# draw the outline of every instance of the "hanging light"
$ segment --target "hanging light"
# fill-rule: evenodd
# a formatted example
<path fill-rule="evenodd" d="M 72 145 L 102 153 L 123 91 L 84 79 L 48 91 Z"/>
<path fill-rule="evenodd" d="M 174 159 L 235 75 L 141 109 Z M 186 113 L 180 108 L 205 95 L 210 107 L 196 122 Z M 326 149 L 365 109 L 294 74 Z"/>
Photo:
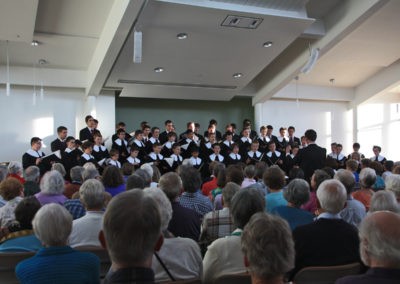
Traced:
<path fill-rule="evenodd" d="M 44 98 L 44 94 L 43 79 L 43 75 L 42 66 L 48 62 L 44 59 L 40 59 L 38 62 L 39 62 L 41 76 L 40 93 L 40 99 L 42 102 Z"/>
<path fill-rule="evenodd" d="M 8 43 L 8 39 L 6 42 L 6 65 L 7 63 L 6 70 L 6 95 L 9 96 L 10 96 L 10 80 L 9 63 L 9 56 Z"/>
<path fill-rule="evenodd" d="M 298 84 L 299 76 L 296 76 L 295 78 L 296 82 L 295 87 L 296 85 L 296 105 L 298 109 L 299 107 L 299 99 L 298 88 Z"/>
<path fill-rule="evenodd" d="M 36 65 L 34 62 L 33 67 L 33 88 L 32 101 L 32 105 L 35 106 L 36 104 L 36 95 L 37 97 L 36 90 Z"/>

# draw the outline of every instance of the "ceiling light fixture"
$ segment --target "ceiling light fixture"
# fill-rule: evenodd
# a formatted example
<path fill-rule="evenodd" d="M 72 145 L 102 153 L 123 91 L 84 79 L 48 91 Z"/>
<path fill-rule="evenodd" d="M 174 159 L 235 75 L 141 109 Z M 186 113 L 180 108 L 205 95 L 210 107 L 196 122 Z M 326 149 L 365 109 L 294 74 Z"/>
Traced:
<path fill-rule="evenodd" d="M 233 76 L 233 78 L 238 79 L 236 78 L 240 78 L 244 75 L 241 73 L 234 73 Z"/>
<path fill-rule="evenodd" d="M 10 96 L 11 89 L 10 82 L 10 73 L 9 66 L 10 68 L 9 59 L 9 43 L 7 39 L 6 44 L 6 96 Z"/>
<path fill-rule="evenodd" d="M 164 68 L 162 67 L 156 67 L 155 69 L 154 67 L 154 72 L 159 73 L 163 72 L 164 70 Z"/>
<path fill-rule="evenodd" d="M 268 41 L 264 43 L 263 42 L 263 47 L 266 47 L 267 48 L 272 46 L 273 44 L 273 42 L 272 41 Z"/>
<path fill-rule="evenodd" d="M 41 77 L 40 90 L 40 98 L 43 102 L 44 97 L 44 93 L 43 80 L 43 73 L 41 69 L 40 73 Z M 43 67 L 42 66 L 48 63 L 45 59 L 40 59 L 38 60 L 39 66 L 42 70 Z"/>
<path fill-rule="evenodd" d="M 31 46 L 36 46 L 34 47 L 39 46 L 40 43 L 38 42 L 40 41 L 34 40 L 31 42 Z"/>
<path fill-rule="evenodd" d="M 177 33 L 177 38 L 181 40 L 189 38 L 187 37 L 189 36 L 185 33 L 179 33 L 178 35 Z"/>
<path fill-rule="evenodd" d="M 135 29 L 134 33 L 134 37 L 133 54 L 133 63 L 141 63 L 142 61 L 142 36 L 143 36 L 141 31 L 136 31 Z"/>

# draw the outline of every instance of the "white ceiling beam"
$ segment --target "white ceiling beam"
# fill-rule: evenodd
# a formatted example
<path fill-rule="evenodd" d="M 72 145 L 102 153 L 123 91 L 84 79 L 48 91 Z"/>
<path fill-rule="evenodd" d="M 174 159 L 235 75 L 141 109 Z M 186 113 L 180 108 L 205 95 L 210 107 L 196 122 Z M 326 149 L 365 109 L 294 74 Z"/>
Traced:
<path fill-rule="evenodd" d="M 368 100 L 376 95 L 381 95 L 389 91 L 396 86 L 400 85 L 400 80 L 399 76 L 400 72 L 400 59 L 395 62 L 389 66 L 380 71 L 376 74 L 365 81 L 355 88 L 355 99 L 350 102 L 351 106 L 355 107 Z"/>
<path fill-rule="evenodd" d="M 321 56 L 330 50 L 346 36 L 374 13 L 380 9 L 389 0 L 364 0 L 362 1 L 343 1 L 341 5 L 325 18 L 326 35 L 312 44 L 312 46 L 320 49 L 320 56 Z M 267 69 L 262 72 L 267 73 L 271 75 L 263 76 L 261 86 L 253 98 L 253 105 L 260 102 L 265 102 L 286 85 L 292 81 L 294 77 L 298 75 L 301 68 L 305 65 L 309 58 L 309 51 L 307 47 L 304 47 L 303 51 L 287 65 L 281 64 L 280 69 L 271 72 Z"/>
<path fill-rule="evenodd" d="M 86 95 L 99 95 L 100 92 L 105 82 L 132 27 L 135 22 L 145 0 L 118 0 L 120 1 L 115 1 L 105 24 L 95 51 L 88 69 L 88 79 L 85 91 Z"/>

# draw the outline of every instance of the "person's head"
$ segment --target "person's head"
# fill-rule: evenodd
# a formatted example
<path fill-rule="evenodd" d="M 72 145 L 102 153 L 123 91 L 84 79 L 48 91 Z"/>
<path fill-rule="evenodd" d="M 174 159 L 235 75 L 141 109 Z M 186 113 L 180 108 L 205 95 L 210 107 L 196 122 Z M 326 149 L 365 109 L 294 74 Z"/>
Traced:
<path fill-rule="evenodd" d="M 300 168 L 293 168 L 289 171 L 289 175 L 288 176 L 290 181 L 297 178 L 300 179 L 305 179 L 304 171 Z"/>
<path fill-rule="evenodd" d="M 152 137 L 154 137 L 156 139 L 160 138 L 159 137 L 160 131 L 159 127 L 154 127 L 151 129 Z"/>
<path fill-rule="evenodd" d="M 0 183 L 0 194 L 6 202 L 7 201 L 11 200 L 19 196 L 23 196 L 23 186 L 18 179 L 11 177 L 9 177 Z"/>
<path fill-rule="evenodd" d="M 187 129 L 186 131 L 186 135 L 187 139 L 193 140 L 194 137 L 194 133 L 191 129 Z"/>
<path fill-rule="evenodd" d="M 181 147 L 178 143 L 174 143 L 176 144 L 173 144 L 172 148 L 173 154 L 177 155 L 178 156 L 180 155 L 181 151 Z"/>
<path fill-rule="evenodd" d="M 191 151 L 191 155 L 192 157 L 197 158 L 199 155 L 199 148 L 195 146 L 196 147 L 192 147 Z"/>
<path fill-rule="evenodd" d="M 132 145 L 130 149 L 130 156 L 133 158 L 137 158 L 138 154 L 139 154 L 139 150 L 137 146 L 133 145 Z"/>
<path fill-rule="evenodd" d="M 400 208 L 395 196 L 393 192 L 391 191 L 385 190 L 381 190 L 379 191 L 374 193 L 371 199 L 370 207 L 369 209 L 369 213 L 379 211 L 391 211 L 395 213 L 399 213 L 400 212 Z"/>
<path fill-rule="evenodd" d="M 255 164 L 255 172 L 254 179 L 259 182 L 261 182 L 263 177 L 264 172 L 265 172 L 268 167 L 266 163 L 262 161 Z"/>
<path fill-rule="evenodd" d="M 251 128 L 252 124 L 250 119 L 247 118 L 243 120 L 243 128 Z"/>
<path fill-rule="evenodd" d="M 60 163 L 55 163 L 53 164 L 52 165 L 51 170 L 54 170 L 59 172 L 62 176 L 64 178 L 66 174 L 66 171 L 64 165 Z"/>
<path fill-rule="evenodd" d="M 97 179 L 101 177 L 97 169 L 95 168 L 83 168 L 82 176 L 82 180 L 85 181 L 91 179 Z M 87 165 L 88 163 L 84 164 Z M 72 179 L 72 176 L 71 177 Z"/>
<path fill-rule="evenodd" d="M 315 142 L 317 138 L 317 134 L 315 130 L 311 129 L 308 129 L 305 133 L 304 135 L 306 139 L 308 145 L 311 142 Z"/>
<path fill-rule="evenodd" d="M 159 181 L 159 187 L 166 195 L 169 199 L 170 201 L 174 201 L 180 194 L 182 189 L 182 181 L 180 177 L 177 173 L 173 172 L 169 172 L 163 175 L 162 175 Z"/>
<path fill-rule="evenodd" d="M 152 176 L 153 172 L 151 166 L 149 166 L 151 169 L 151 176 L 149 170 L 146 170 L 141 168 L 136 170 L 134 174 L 140 176 L 144 181 L 144 187 L 149 187 L 151 183 L 152 179 Z"/>
<path fill-rule="evenodd" d="M 201 178 L 200 174 L 197 169 L 191 166 L 181 166 L 179 174 L 181 178 L 183 187 L 184 190 L 189 193 L 193 193 L 200 189 L 201 183 Z"/>
<path fill-rule="evenodd" d="M 326 180 L 331 179 L 331 178 L 325 171 L 321 170 L 315 170 L 313 176 L 312 174 L 310 185 L 311 185 L 311 189 L 315 191 L 316 190 L 317 190 L 319 186 L 322 182 Z"/>
<path fill-rule="evenodd" d="M 80 186 L 80 187 L 79 191 L 80 199 L 86 210 L 99 211 L 103 209 L 105 204 L 105 190 L 103 184 L 99 181 L 95 179 L 91 179 L 86 181 Z"/>
<path fill-rule="evenodd" d="M 29 166 L 29 167 L 25 169 L 24 173 L 24 177 L 26 181 L 29 181 L 38 183 L 39 181 L 40 175 L 40 171 L 39 167 L 35 166 Z"/>
<path fill-rule="evenodd" d="M 337 144 L 338 143 L 335 142 L 331 143 L 331 149 L 332 153 L 336 153 L 337 151 Z"/>
<path fill-rule="evenodd" d="M 295 128 L 296 127 L 290 126 L 288 128 L 288 133 L 290 137 L 294 136 Z"/>
<path fill-rule="evenodd" d="M 90 129 L 92 127 L 94 123 L 94 119 L 92 115 L 87 115 L 85 118 L 85 122 Z"/>
<path fill-rule="evenodd" d="M 84 152 L 84 153 L 89 154 L 93 153 L 92 152 L 93 147 L 93 143 L 91 141 L 87 141 L 81 144 L 83 145 L 81 146 Z"/>
<path fill-rule="evenodd" d="M 45 174 L 41 180 L 40 186 L 41 190 L 42 193 L 48 195 L 60 195 L 63 193 L 65 184 L 64 180 L 62 176 L 59 172 L 55 170 L 51 170 L 46 173 Z"/>
<path fill-rule="evenodd" d="M 263 212 L 265 209 L 265 199 L 257 189 L 252 187 L 250 187 L 245 190 L 241 190 L 234 195 L 231 201 L 231 208 L 230 206 L 231 211 L 232 219 L 235 226 L 240 229 L 243 229 L 248 222 L 252 215 L 258 212 Z"/>
<path fill-rule="evenodd" d="M 365 188 L 370 189 L 374 184 L 376 180 L 376 175 L 375 171 L 371 168 L 366 168 L 362 169 L 359 175 L 359 177 L 361 188 Z"/>
<path fill-rule="evenodd" d="M 263 126 L 260 127 L 260 134 L 263 138 L 264 137 L 267 135 L 267 127 L 263 125 Z"/>
<path fill-rule="evenodd" d="M 124 183 L 122 174 L 118 168 L 118 167 L 110 165 L 111 166 L 107 166 L 104 171 L 102 177 L 102 181 L 105 187 L 116 187 Z"/>
<path fill-rule="evenodd" d="M 125 140 L 126 133 L 124 129 L 120 128 L 121 129 L 118 129 L 116 133 L 118 138 L 121 140 Z"/>
<path fill-rule="evenodd" d="M 229 165 L 226 172 L 226 181 L 229 182 L 233 182 L 240 186 L 242 183 L 244 179 L 244 175 L 243 171 L 241 167 L 237 165 Z"/>
<path fill-rule="evenodd" d="M 340 169 L 335 173 L 334 178 L 334 179 L 340 181 L 344 186 L 348 195 L 350 195 L 352 192 L 355 186 L 356 182 L 355 178 L 352 172 L 348 170 Z"/>
<path fill-rule="evenodd" d="M 329 176 L 332 180 L 335 174 L 335 171 L 332 167 L 326 166 L 325 168 L 324 166 L 321 170 L 325 171 Z"/>
<path fill-rule="evenodd" d="M 35 151 L 39 151 L 41 148 L 42 144 L 42 140 L 38 137 L 32 137 L 30 142 L 31 148 Z"/>
<path fill-rule="evenodd" d="M 45 205 L 38 210 L 32 222 L 33 229 L 36 236 L 41 242 L 45 247 L 59 246 L 63 246 L 67 245 L 68 239 L 72 229 L 72 215 L 68 212 L 66 208 L 60 205 L 55 203 Z"/>
<path fill-rule="evenodd" d="M 254 142 L 253 140 L 251 144 L 250 148 L 251 146 L 251 151 L 254 152 L 258 151 L 259 147 L 259 144 L 257 140 L 254 140 Z"/>
<path fill-rule="evenodd" d="M 119 158 L 119 151 L 116 149 L 110 149 L 109 153 L 111 160 L 117 161 Z"/>
<path fill-rule="evenodd" d="M 192 130 L 194 133 L 195 129 L 195 123 L 192 121 L 188 122 L 187 122 L 186 126 L 189 131 L 189 129 Z"/>
<path fill-rule="evenodd" d="M 310 190 L 309 185 L 305 180 L 296 178 L 290 182 L 289 183 L 287 187 L 283 191 L 283 195 L 286 200 L 295 207 L 297 208 L 309 201 L 310 195 Z"/>
<path fill-rule="evenodd" d="M 145 182 L 143 178 L 135 173 L 131 175 L 130 175 L 127 180 L 126 183 L 126 190 L 137 189 L 144 189 L 145 187 Z"/>
<path fill-rule="evenodd" d="M 129 162 L 125 162 L 122 166 L 121 170 L 124 177 L 125 176 L 129 176 L 133 173 L 134 169 L 134 165 L 130 164 Z"/>
<path fill-rule="evenodd" d="M 167 135 L 167 140 L 171 142 L 175 142 L 177 140 L 177 136 L 175 132 L 169 132 Z"/>
<path fill-rule="evenodd" d="M 386 177 L 385 184 L 385 189 L 391 191 L 395 194 L 396 198 L 400 204 L 400 175 L 398 174 L 394 174 Z"/>
<path fill-rule="evenodd" d="M 395 165 L 392 172 L 394 174 L 400 174 L 400 165 Z"/>
<path fill-rule="evenodd" d="M 387 171 L 393 172 L 392 171 L 394 166 L 394 162 L 390 160 L 386 160 L 383 165 L 384 166 L 384 170 Z"/>
<path fill-rule="evenodd" d="M 214 154 L 216 155 L 220 155 L 219 154 L 221 150 L 221 145 L 220 147 L 219 143 L 214 143 L 212 146 Z"/>
<path fill-rule="evenodd" d="M 174 129 L 173 122 L 170 120 L 166 120 L 164 124 L 165 126 L 166 131 L 168 132 L 172 132 Z"/>
<path fill-rule="evenodd" d="M 70 173 L 71 181 L 81 183 L 83 181 L 83 177 L 82 175 L 84 170 L 83 167 L 79 166 L 76 166 L 70 169 Z"/>
<path fill-rule="evenodd" d="M 282 137 L 286 136 L 286 130 L 288 130 L 284 127 L 280 127 L 279 132 L 281 137 L 282 135 Z"/>
<path fill-rule="evenodd" d="M 342 144 L 337 144 L 336 149 L 336 153 L 339 154 L 340 154 L 343 148 Z"/>
<path fill-rule="evenodd" d="M 351 153 L 351 154 L 350 158 L 358 162 L 361 162 L 361 154 L 358 152 L 355 152 Z"/>
<path fill-rule="evenodd" d="M 162 232 L 167 231 L 169 223 L 172 217 L 172 212 L 173 214 L 171 203 L 163 191 L 159 188 L 153 187 L 149 187 L 151 188 L 145 188 L 143 192 L 144 192 L 146 196 L 150 197 L 156 201 L 160 210 L 161 220 L 161 228 Z"/>
<path fill-rule="evenodd" d="M 247 165 L 244 170 L 244 174 L 246 178 L 248 178 L 253 179 L 255 175 L 255 166 L 253 165 Z"/>
<path fill-rule="evenodd" d="M 283 171 L 278 167 L 280 166 L 273 165 L 266 170 L 263 176 L 263 180 L 265 185 L 267 185 L 269 189 L 274 190 L 278 190 L 282 189 L 285 184 L 285 175 Z"/>
<path fill-rule="evenodd" d="M 350 159 L 346 161 L 346 169 L 352 172 L 356 172 L 358 168 L 358 164 L 359 165 L 357 161 L 352 159 Z"/>
<path fill-rule="evenodd" d="M 159 249 L 162 243 L 161 228 L 161 219 L 159 206 L 153 198 L 145 194 L 143 190 L 133 189 L 115 196 L 108 205 L 103 220 L 103 230 L 100 234 L 100 239 L 102 243 L 108 250 L 111 259 L 114 265 L 121 267 L 147 267 L 151 266 L 151 259 L 154 251 Z"/>
<path fill-rule="evenodd" d="M 353 151 L 356 152 L 358 152 L 360 148 L 360 144 L 357 142 L 353 143 L 353 144 L 352 148 L 353 146 Z"/>
<path fill-rule="evenodd" d="M 161 173 L 158 167 L 154 165 L 151 166 L 153 169 L 152 182 L 157 183 L 158 183 L 161 176 Z"/>
<path fill-rule="evenodd" d="M 296 156 L 298 154 L 299 150 L 299 145 L 296 143 L 295 143 L 291 146 L 292 154 Z"/>
<path fill-rule="evenodd" d="M 231 206 L 231 202 L 234 195 L 240 190 L 240 186 L 232 182 L 228 182 L 222 190 L 222 200 L 224 207 L 226 207 L 230 208 Z"/>
<path fill-rule="evenodd" d="M 8 174 L 12 174 L 21 176 L 23 172 L 23 170 L 22 163 L 18 161 L 11 161 L 8 165 Z"/>
<path fill-rule="evenodd" d="M 375 156 L 378 156 L 379 155 L 381 151 L 381 147 L 379 146 L 375 146 L 377 145 L 373 146 L 373 149 L 372 149 Z"/>
<path fill-rule="evenodd" d="M 151 131 L 151 127 L 149 125 L 145 124 L 142 128 L 143 134 L 144 137 L 148 137 Z"/>
<path fill-rule="evenodd" d="M 371 161 L 370 159 L 364 158 L 363 159 L 362 158 L 360 162 L 361 168 L 362 169 L 368 167 L 370 167 Z"/>
<path fill-rule="evenodd" d="M 135 136 L 134 134 L 135 139 L 139 140 L 140 141 L 144 140 L 143 139 L 143 131 L 139 129 L 135 131 Z"/>
<path fill-rule="evenodd" d="M 245 128 L 244 130 L 243 128 L 242 135 L 245 137 L 250 137 L 251 129 L 249 128 Z"/>
<path fill-rule="evenodd" d="M 367 215 L 361 223 L 359 230 L 360 244 L 360 255 L 364 264 L 372 268 L 377 267 L 396 269 L 400 269 L 400 216 L 396 213 L 384 211 L 380 211 Z"/>
<path fill-rule="evenodd" d="M 68 131 L 66 127 L 64 126 L 59 126 L 57 129 L 57 134 L 59 138 L 59 139 L 63 140 L 67 137 L 68 133 Z"/>
<path fill-rule="evenodd" d="M 282 279 L 286 273 L 294 267 L 295 257 L 295 249 L 291 231 L 286 221 L 279 217 L 262 212 L 253 215 L 248 223 L 245 227 L 242 235 L 241 242 L 242 251 L 245 258 L 245 264 L 249 269 L 252 278 L 267 280 L 278 279 Z"/>
<path fill-rule="evenodd" d="M 347 195 L 346 190 L 342 183 L 337 180 L 329 179 L 331 180 L 326 180 L 319 185 L 317 192 L 317 196 L 319 211 L 326 212 L 332 214 L 338 214 L 344 207 L 347 199 Z"/>
<path fill-rule="evenodd" d="M 273 126 L 271 125 L 267 125 L 267 135 L 270 136 L 272 135 L 273 130 Z"/>
<path fill-rule="evenodd" d="M 76 141 L 74 137 L 72 136 L 68 136 L 65 141 L 66 143 L 67 148 L 71 149 L 71 150 L 75 149 L 76 145 Z"/>
<path fill-rule="evenodd" d="M 268 144 L 268 150 L 271 152 L 275 152 L 276 150 L 276 145 L 274 141 L 270 141 Z"/>
<path fill-rule="evenodd" d="M 35 215 L 40 208 L 42 206 L 35 196 L 28 196 L 30 197 L 26 197 L 19 202 L 14 211 L 16 220 L 18 222 L 20 230 L 31 230 L 32 228 L 32 221 Z"/>
<path fill-rule="evenodd" d="M 116 125 L 116 130 L 120 129 L 124 129 L 125 131 L 126 125 L 124 122 L 118 122 Z"/>

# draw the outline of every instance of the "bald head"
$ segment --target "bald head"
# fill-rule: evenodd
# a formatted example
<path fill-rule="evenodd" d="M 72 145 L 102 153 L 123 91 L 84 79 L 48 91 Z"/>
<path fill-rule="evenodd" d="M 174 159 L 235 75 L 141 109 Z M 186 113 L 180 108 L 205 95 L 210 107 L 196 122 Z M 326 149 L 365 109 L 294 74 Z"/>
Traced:
<path fill-rule="evenodd" d="M 367 266 L 374 267 L 380 267 L 400 269 L 400 216 L 395 213 L 387 211 L 378 211 L 367 216 L 362 222 L 360 226 L 360 252 L 362 260 Z"/>

